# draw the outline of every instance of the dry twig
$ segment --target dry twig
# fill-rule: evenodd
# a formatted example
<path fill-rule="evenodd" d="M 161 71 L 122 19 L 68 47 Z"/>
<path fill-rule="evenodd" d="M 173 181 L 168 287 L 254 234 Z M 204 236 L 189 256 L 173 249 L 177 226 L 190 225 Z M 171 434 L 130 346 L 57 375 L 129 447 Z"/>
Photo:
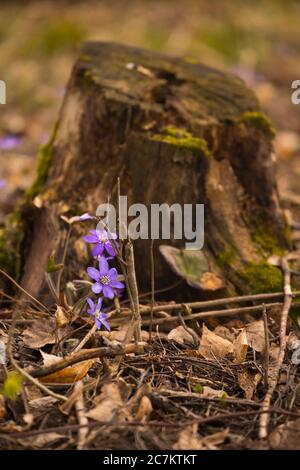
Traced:
<path fill-rule="evenodd" d="M 288 316 L 292 303 L 293 294 L 291 288 L 291 275 L 288 263 L 286 257 L 281 258 L 281 266 L 284 276 L 284 300 L 281 317 L 280 330 L 280 346 L 278 358 L 275 369 L 269 382 L 269 387 L 264 399 L 260 419 L 259 437 L 262 439 L 266 438 L 268 434 L 269 412 L 272 398 L 277 385 L 278 380 L 281 368 L 283 364 L 286 348 L 286 332 Z"/>
<path fill-rule="evenodd" d="M 264 361 L 264 382 L 265 390 L 269 389 L 268 388 L 268 381 L 269 361 L 269 338 L 268 321 L 268 317 L 266 307 L 267 306 L 263 305 L 263 314 L 264 330 L 265 340 Z"/>
<path fill-rule="evenodd" d="M 101 347 L 77 352 L 66 358 L 49 366 L 36 369 L 30 372 L 32 377 L 43 377 L 63 369 L 74 364 L 90 359 L 101 357 L 112 357 L 140 351 L 142 346 L 144 346 L 144 342 L 140 344 L 128 344 L 126 347 L 122 348 Z"/>
<path fill-rule="evenodd" d="M 78 430 L 77 450 L 83 450 L 85 446 L 85 441 L 87 437 L 88 431 L 88 420 L 85 414 L 85 409 L 83 395 L 83 384 L 81 380 L 75 384 L 74 390 L 79 393 L 78 394 L 75 404 L 75 407 L 78 419 L 78 422 L 81 427 Z"/>
<path fill-rule="evenodd" d="M 134 318 L 135 326 L 135 338 L 136 342 L 141 342 L 141 318 L 140 313 L 138 291 L 135 270 L 134 255 L 132 242 L 129 239 L 125 247 L 125 258 L 127 266 L 127 275 L 129 287 L 131 293 L 132 301 L 131 305 Z"/>

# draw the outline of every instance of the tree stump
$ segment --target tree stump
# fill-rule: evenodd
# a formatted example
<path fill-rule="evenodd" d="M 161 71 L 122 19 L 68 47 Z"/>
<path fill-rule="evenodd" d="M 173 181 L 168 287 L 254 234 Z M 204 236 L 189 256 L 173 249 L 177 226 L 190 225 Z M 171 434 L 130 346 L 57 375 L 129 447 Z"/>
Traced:
<path fill-rule="evenodd" d="M 121 177 L 121 195 L 127 195 L 130 203 L 205 203 L 205 239 L 204 252 L 211 271 L 223 277 L 227 291 L 260 292 L 281 289 L 281 275 L 278 269 L 267 264 L 266 260 L 269 255 L 279 253 L 289 245 L 285 221 L 279 203 L 272 159 L 273 129 L 267 117 L 261 112 L 256 98 L 240 79 L 228 73 L 218 71 L 201 64 L 118 44 L 91 42 L 84 45 L 82 52 L 73 69 L 57 123 L 50 142 L 41 152 L 37 178 L 20 212 L 20 218 L 23 235 L 20 246 L 22 286 L 33 295 L 38 296 L 44 286 L 44 273 L 52 255 L 57 263 L 61 261 L 68 228 L 60 217 L 95 211 L 99 204 L 116 198 L 117 176 Z M 66 279 L 78 278 L 83 275 L 91 257 L 80 237 L 83 233 L 83 227 L 74 226 L 70 239 L 64 275 Z M 138 282 L 141 290 L 150 291 L 149 241 L 142 240 L 135 243 L 135 253 Z M 162 289 L 177 279 L 157 248 L 162 241 L 155 244 L 155 286 Z M 184 301 L 184 289 L 180 288 Z"/>

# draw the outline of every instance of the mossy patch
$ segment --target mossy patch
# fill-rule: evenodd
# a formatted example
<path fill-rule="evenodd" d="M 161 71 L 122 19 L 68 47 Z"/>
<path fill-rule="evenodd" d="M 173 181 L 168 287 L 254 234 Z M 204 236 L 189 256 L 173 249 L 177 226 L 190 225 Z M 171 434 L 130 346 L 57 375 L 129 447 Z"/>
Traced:
<path fill-rule="evenodd" d="M 282 290 L 283 282 L 283 277 L 282 273 L 279 268 L 270 265 L 264 261 L 260 263 L 248 263 L 241 276 L 244 280 L 248 286 L 249 290 L 254 294 L 269 292 L 278 292 Z"/>
<path fill-rule="evenodd" d="M 254 228 L 253 233 L 253 241 L 262 252 L 263 254 L 268 256 L 276 254 L 280 256 L 283 255 L 284 251 L 279 245 L 276 237 L 267 227 L 262 224 L 259 224 Z"/>
<path fill-rule="evenodd" d="M 273 126 L 272 122 L 264 113 L 260 112 L 244 112 L 239 118 L 237 123 L 244 124 L 254 127 L 259 130 L 261 130 L 268 133 L 270 136 L 274 137 L 276 133 L 275 129 Z"/>
<path fill-rule="evenodd" d="M 26 195 L 28 199 L 33 199 L 42 189 L 46 182 L 49 170 L 51 166 L 53 157 L 53 147 L 58 127 L 58 123 L 56 123 L 52 134 L 48 143 L 42 146 L 41 146 L 38 159 L 37 172 L 37 176 L 31 187 L 28 190 Z"/>
<path fill-rule="evenodd" d="M 14 270 L 14 263 L 15 259 L 14 255 L 14 251 L 10 245 L 7 241 L 4 230 L 0 230 L 0 263 L 1 269 L 10 274 L 12 274 Z"/>
<path fill-rule="evenodd" d="M 219 256 L 217 258 L 217 262 L 220 267 L 224 269 L 225 268 L 231 265 L 235 261 L 236 257 L 236 255 L 233 249 L 234 248 L 229 248 L 220 253 Z"/>
<path fill-rule="evenodd" d="M 14 279 L 19 280 L 20 276 L 21 269 L 20 252 L 20 247 L 23 240 L 23 224 L 19 210 L 16 210 L 8 219 L 7 223 L 7 227 L 2 228 L 0 231 L 0 266 L 7 274 L 11 275 Z"/>
<path fill-rule="evenodd" d="M 154 140 L 164 142 L 176 146 L 178 149 L 191 151 L 196 157 L 209 157 L 211 154 L 206 141 L 202 138 L 196 137 L 189 132 L 185 130 L 175 128 L 175 127 L 171 126 L 164 128 L 161 134 L 156 134 L 151 138 Z"/>

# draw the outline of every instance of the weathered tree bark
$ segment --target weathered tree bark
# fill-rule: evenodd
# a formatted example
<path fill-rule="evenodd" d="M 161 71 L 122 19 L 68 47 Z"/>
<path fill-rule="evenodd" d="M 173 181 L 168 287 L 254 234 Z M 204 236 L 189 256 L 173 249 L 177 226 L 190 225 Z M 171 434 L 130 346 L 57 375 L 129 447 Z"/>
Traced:
<path fill-rule="evenodd" d="M 117 176 L 121 177 L 121 193 L 128 196 L 130 203 L 205 203 L 205 251 L 211 270 L 222 275 L 229 290 L 248 291 L 280 290 L 280 272 L 265 263 L 266 257 L 287 247 L 288 242 L 284 218 L 279 205 L 271 156 L 273 131 L 268 119 L 261 113 L 257 100 L 241 80 L 230 74 L 221 72 L 202 65 L 122 45 L 96 42 L 86 44 L 72 72 L 57 125 L 51 141 L 41 154 L 38 177 L 21 212 L 24 235 L 21 252 L 23 266 L 22 284 L 32 295 L 39 295 L 44 283 L 44 275 L 49 259 L 53 255 L 56 262 L 60 262 L 68 228 L 59 216 L 79 214 L 87 211 L 94 212 L 99 204 L 116 197 Z M 71 279 L 80 277 L 88 264 L 89 255 L 80 237 L 83 228 L 75 226 L 71 235 L 64 277 Z M 135 245 L 137 275 L 141 290 L 150 290 L 149 241 L 138 241 Z M 155 246 L 156 288 L 168 286 L 176 278 L 158 252 L 158 242 Z"/>

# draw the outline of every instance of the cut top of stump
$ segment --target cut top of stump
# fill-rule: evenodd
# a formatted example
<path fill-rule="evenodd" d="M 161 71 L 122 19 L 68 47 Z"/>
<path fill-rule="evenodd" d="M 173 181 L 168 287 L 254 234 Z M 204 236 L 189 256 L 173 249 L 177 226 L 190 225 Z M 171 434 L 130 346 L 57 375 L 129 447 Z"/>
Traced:
<path fill-rule="evenodd" d="M 86 42 L 76 65 L 76 75 L 101 87 L 106 95 L 119 100 L 123 95 L 123 99 L 158 112 L 164 111 L 167 105 L 181 119 L 191 121 L 214 122 L 237 119 L 244 112 L 258 111 L 259 106 L 257 100 L 253 93 L 247 88 L 242 80 L 231 74 L 218 71 L 202 64 L 141 49 L 113 43 L 106 43 Z"/>

